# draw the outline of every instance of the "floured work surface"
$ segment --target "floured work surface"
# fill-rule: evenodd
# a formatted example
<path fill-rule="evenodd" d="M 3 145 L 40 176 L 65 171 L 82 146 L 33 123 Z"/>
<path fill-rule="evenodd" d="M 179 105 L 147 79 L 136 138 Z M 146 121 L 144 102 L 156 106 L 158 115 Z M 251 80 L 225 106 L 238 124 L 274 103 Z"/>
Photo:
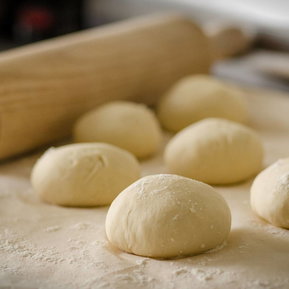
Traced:
<path fill-rule="evenodd" d="M 107 208 L 81 209 L 58 207 L 43 203 L 33 194 L 29 181 L 30 170 L 38 156 L 34 155 L 0 166 L 0 288 L 30 289 L 35 288 L 124 288 L 128 289 L 145 288 L 233 288 L 289 288 L 289 230 L 278 228 L 262 221 L 251 212 L 249 204 L 249 190 L 252 180 L 232 186 L 217 187 L 218 191 L 227 199 L 232 212 L 232 229 L 228 241 L 223 247 L 205 254 L 174 260 L 158 260 L 131 255 L 110 247 L 105 236 L 104 225 Z M 267 92 L 250 92 L 249 99 L 251 115 L 251 126 L 259 132 L 265 144 L 265 167 L 278 159 L 289 156 L 289 97 Z M 165 173 L 161 155 L 143 162 L 143 174 Z"/>

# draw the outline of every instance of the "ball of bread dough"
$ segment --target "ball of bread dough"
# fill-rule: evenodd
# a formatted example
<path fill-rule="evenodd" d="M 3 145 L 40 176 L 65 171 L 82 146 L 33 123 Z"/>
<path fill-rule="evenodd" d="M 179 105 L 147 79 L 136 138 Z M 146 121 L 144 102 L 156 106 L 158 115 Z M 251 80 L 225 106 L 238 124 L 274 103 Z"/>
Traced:
<path fill-rule="evenodd" d="M 231 217 L 229 208 L 225 200 L 210 186 L 203 183 L 176 175 L 160 174 L 145 177 L 135 182 L 119 194 L 110 207 L 107 215 L 105 227 L 108 240 L 115 246 L 127 252 L 138 255 L 159 258 L 166 258 L 196 254 L 209 250 L 223 243 L 226 239 L 230 231 Z"/>
<path fill-rule="evenodd" d="M 171 172 L 178 174 L 211 184 L 228 184 L 244 180 L 252 176 L 260 171 L 262 166 L 263 152 L 262 144 L 257 134 L 252 130 L 240 124 L 227 120 L 214 118 L 210 118 L 198 122 L 187 127 L 175 135 L 166 146 L 164 157 L 165 163 Z"/>
<path fill-rule="evenodd" d="M 83 144 L 74 144 L 50 149 L 38 160 L 33 169 L 31 178 L 32 184 L 37 194 L 45 201 L 49 203 L 66 206 L 83 206 L 87 207 L 92 206 L 108 205 L 122 190 L 140 177 L 140 165 L 134 156 L 128 152 L 117 147 L 111 145 L 100 143 L 85 143 Z"/>
<path fill-rule="evenodd" d="M 289 158 L 285 158 L 278 161 L 261 172 L 255 179 L 251 188 L 251 206 L 253 210 L 261 217 L 276 226 L 277 226 L 289 229 Z"/>
<path fill-rule="evenodd" d="M 156 152 L 160 145 L 162 139 L 160 125 L 156 117 L 152 111 L 144 105 L 126 101 L 115 101 L 103 105 L 89 112 L 79 119 L 75 126 L 74 133 L 74 138 L 76 142 L 103 142 L 112 144 L 129 151 L 139 158 L 144 158 Z"/>
<path fill-rule="evenodd" d="M 158 116 L 160 121 L 164 128 L 171 131 L 176 132 L 184 128 L 189 125 L 202 119 L 212 117 L 223 118 L 242 123 L 246 122 L 248 118 L 248 114 L 246 102 L 243 95 L 239 89 L 228 84 L 226 84 L 210 76 L 200 75 L 194 75 L 182 79 L 173 86 L 161 100 L 158 106 Z"/>

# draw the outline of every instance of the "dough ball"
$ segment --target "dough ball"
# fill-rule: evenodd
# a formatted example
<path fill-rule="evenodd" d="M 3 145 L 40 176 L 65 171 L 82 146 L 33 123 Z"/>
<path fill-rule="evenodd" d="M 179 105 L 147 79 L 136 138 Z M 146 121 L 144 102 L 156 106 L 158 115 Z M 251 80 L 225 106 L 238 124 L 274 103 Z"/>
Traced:
<path fill-rule="evenodd" d="M 251 188 L 251 206 L 254 212 L 264 219 L 276 226 L 277 226 L 289 229 L 289 158 L 285 158 L 278 161 L 261 172 L 255 179 Z"/>
<path fill-rule="evenodd" d="M 160 146 L 162 138 L 160 126 L 156 117 L 152 111 L 144 105 L 125 101 L 116 101 L 102 105 L 86 114 L 76 123 L 74 131 L 74 137 L 76 142 L 104 142 L 112 144 L 129 151 L 139 158 L 144 158 L 156 152 Z"/>
<path fill-rule="evenodd" d="M 176 175 L 160 174 L 145 177 L 137 181 L 121 192 L 113 202 L 108 212 L 106 220 L 106 233 L 110 242 L 117 247 L 127 252 L 138 255 L 159 258 L 168 258 L 201 253 L 222 244 L 226 239 L 230 231 L 231 217 L 229 208 L 224 199 L 211 187 L 203 183 Z"/>
<path fill-rule="evenodd" d="M 182 79 L 174 85 L 162 99 L 159 104 L 158 109 L 158 116 L 164 128 L 171 131 L 176 132 L 184 128 L 189 125 L 202 119 L 212 117 L 223 118 L 242 123 L 247 122 L 248 114 L 246 102 L 240 90 L 234 87 L 224 83 L 210 76 L 200 75 L 195 76 L 190 76 Z"/>
<path fill-rule="evenodd" d="M 74 144 L 50 149 L 38 160 L 33 169 L 31 178 L 32 184 L 37 194 L 45 201 L 49 203 L 66 206 L 83 206 L 87 207 L 92 206 L 108 205 L 122 190 L 140 177 L 140 165 L 134 156 L 128 152 L 111 145 L 100 143 L 86 143 L 82 144 Z"/>
<path fill-rule="evenodd" d="M 178 174 L 211 184 L 228 184 L 244 180 L 259 172 L 262 166 L 263 152 L 262 144 L 256 133 L 252 130 L 240 124 L 228 120 L 213 118 L 198 121 L 181 131 L 172 138 L 166 147 L 164 157 L 167 167 L 174 173 Z"/>

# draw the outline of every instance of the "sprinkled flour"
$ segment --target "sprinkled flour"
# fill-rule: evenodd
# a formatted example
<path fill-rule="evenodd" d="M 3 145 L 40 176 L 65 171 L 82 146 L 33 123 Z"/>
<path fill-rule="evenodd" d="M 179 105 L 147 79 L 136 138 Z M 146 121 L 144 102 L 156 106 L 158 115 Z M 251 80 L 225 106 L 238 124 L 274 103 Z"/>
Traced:
<path fill-rule="evenodd" d="M 232 229 L 228 241 L 218 248 L 199 255 L 171 260 L 162 260 L 146 258 L 124 253 L 109 244 L 105 235 L 104 224 L 107 211 L 106 207 L 83 209 L 59 207 L 42 203 L 33 193 L 29 182 L 30 172 L 37 155 L 1 164 L 0 169 L 0 289 L 31 289 L 35 288 L 48 289 L 54 288 L 61 289 L 181 289 L 212 289 L 289 289 L 289 231 L 268 224 L 253 215 L 248 204 L 250 187 L 253 180 L 231 186 L 216 188 L 228 202 L 232 212 Z M 259 131 L 264 142 L 266 155 L 265 163 L 270 163 L 288 154 L 289 133 L 288 120 L 288 99 L 283 97 L 270 97 L 266 92 L 250 94 L 252 126 Z M 144 174 L 159 173 L 165 172 L 161 154 L 154 159 L 149 159 L 142 162 Z M 171 221 L 180 221 L 177 213 Z M 192 214 L 196 207 L 194 203 L 190 208 Z M 160 196 L 162 192 L 154 192 Z"/>

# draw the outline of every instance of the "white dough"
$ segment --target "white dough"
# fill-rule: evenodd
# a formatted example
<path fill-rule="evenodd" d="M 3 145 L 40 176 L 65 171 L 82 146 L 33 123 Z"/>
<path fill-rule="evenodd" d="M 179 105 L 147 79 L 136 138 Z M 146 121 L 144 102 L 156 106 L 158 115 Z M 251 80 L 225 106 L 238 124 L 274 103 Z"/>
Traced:
<path fill-rule="evenodd" d="M 128 152 L 111 145 L 99 143 L 86 143 L 82 144 L 74 144 L 50 149 L 38 160 L 33 169 L 31 179 L 32 185 L 37 194 L 45 201 L 54 204 L 68 206 L 91 206 L 108 205 L 122 190 L 140 177 L 140 165 L 134 156 Z"/>
<path fill-rule="evenodd" d="M 159 258 L 168 258 L 187 255 L 197 254 L 216 247 L 225 241 L 230 231 L 231 220 L 231 216 L 229 208 L 225 200 L 211 187 L 203 183 L 176 175 L 160 174 L 145 177 L 135 182 L 119 194 L 110 207 L 107 215 L 105 227 L 108 240 L 115 246 L 127 252 L 138 255 Z"/>
<path fill-rule="evenodd" d="M 103 105 L 89 112 L 79 119 L 74 128 L 74 138 L 76 142 L 106 142 L 117 146 L 129 151 L 139 158 L 143 158 L 149 156 L 157 151 L 161 143 L 162 138 L 160 126 L 156 117 L 152 111 L 144 105 L 126 101 L 115 101 Z"/>
<path fill-rule="evenodd" d="M 278 161 L 261 172 L 255 179 L 251 188 L 251 206 L 254 212 L 264 219 L 276 226 L 283 227 L 289 229 L 289 158 L 285 158 Z"/>
<path fill-rule="evenodd" d="M 222 119 L 210 118 L 198 122 L 189 126 L 178 133 L 172 138 L 165 149 L 164 158 L 166 165 L 171 172 L 211 184 L 228 184 L 244 180 L 252 176 L 260 171 L 262 166 L 263 152 L 262 144 L 257 134 L 252 130 L 243 125 Z"/>
<path fill-rule="evenodd" d="M 164 128 L 171 131 L 176 132 L 195 122 L 208 117 L 214 117 L 223 118 L 242 123 L 246 122 L 248 118 L 247 104 L 242 93 L 238 88 L 234 87 L 208 75 L 196 75 L 183 78 L 174 85 L 161 100 L 158 107 L 158 116 Z"/>

